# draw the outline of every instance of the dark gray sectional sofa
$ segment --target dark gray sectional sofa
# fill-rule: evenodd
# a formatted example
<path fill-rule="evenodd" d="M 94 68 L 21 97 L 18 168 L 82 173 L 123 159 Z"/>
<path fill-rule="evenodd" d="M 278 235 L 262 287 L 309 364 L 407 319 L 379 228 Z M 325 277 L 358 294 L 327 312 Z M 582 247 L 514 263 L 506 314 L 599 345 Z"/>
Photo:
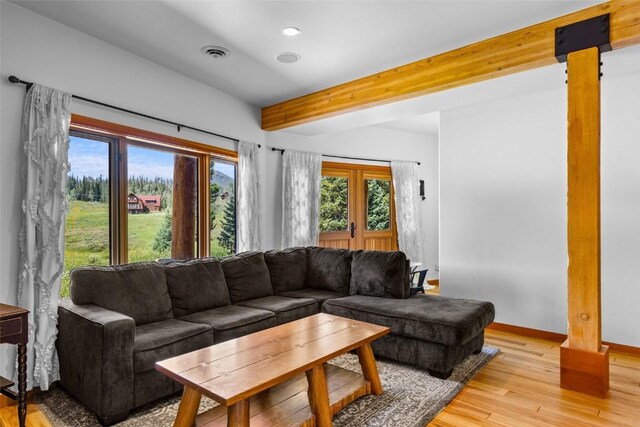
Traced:
<path fill-rule="evenodd" d="M 103 424 L 112 424 L 127 417 L 131 409 L 181 390 L 181 385 L 154 370 L 155 362 L 311 315 L 321 311 L 391 327 L 391 334 L 373 343 L 376 355 L 428 369 L 434 376 L 447 377 L 454 365 L 483 346 L 484 328 L 493 320 L 494 310 L 492 303 L 421 295 L 409 298 L 409 264 L 403 252 L 352 251 L 310 247 L 265 252 L 248 252 L 221 259 L 207 258 L 162 264 L 154 262 L 104 267 L 82 267 L 71 272 L 71 300 L 60 302 L 57 345 L 62 386 L 97 414 Z"/>

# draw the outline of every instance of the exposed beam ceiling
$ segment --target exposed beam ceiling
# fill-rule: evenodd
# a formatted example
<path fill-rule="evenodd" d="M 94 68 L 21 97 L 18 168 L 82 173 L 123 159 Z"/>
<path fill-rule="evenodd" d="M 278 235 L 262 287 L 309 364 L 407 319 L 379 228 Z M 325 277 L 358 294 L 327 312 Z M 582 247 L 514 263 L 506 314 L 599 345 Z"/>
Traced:
<path fill-rule="evenodd" d="M 267 107 L 262 109 L 262 129 L 267 130 L 277 130 L 340 114 L 440 91 L 556 63 L 554 46 L 555 28 L 607 13 L 611 14 L 610 38 L 613 50 L 640 43 L 640 0 L 614 0 L 519 30 L 375 74 Z"/>

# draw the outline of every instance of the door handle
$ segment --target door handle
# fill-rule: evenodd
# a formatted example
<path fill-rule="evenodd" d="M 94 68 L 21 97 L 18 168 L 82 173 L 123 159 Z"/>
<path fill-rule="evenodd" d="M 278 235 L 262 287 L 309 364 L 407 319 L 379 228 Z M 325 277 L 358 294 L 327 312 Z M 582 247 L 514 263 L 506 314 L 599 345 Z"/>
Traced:
<path fill-rule="evenodd" d="M 354 222 L 351 222 L 350 227 L 351 238 L 354 238 L 355 236 L 355 231 L 357 227 L 356 226 Z"/>

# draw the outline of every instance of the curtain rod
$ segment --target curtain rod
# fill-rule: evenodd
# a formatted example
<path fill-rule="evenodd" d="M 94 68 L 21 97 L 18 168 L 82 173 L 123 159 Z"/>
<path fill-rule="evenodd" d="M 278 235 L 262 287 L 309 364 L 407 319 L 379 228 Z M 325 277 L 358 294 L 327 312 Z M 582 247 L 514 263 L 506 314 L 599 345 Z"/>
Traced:
<path fill-rule="evenodd" d="M 366 161 L 381 162 L 390 163 L 393 161 L 389 160 L 373 159 L 367 158 L 353 157 L 345 156 L 333 155 L 325 154 L 321 154 L 321 156 L 326 157 L 337 158 L 353 160 Z M 286 149 L 282 149 L 273 147 L 272 146 L 271 151 L 278 151 L 282 154 L 284 154 L 285 150 Z M 419 165 L 421 164 L 421 163 L 417 161 L 413 162 Z"/>
<path fill-rule="evenodd" d="M 223 135 L 213 132 L 182 124 L 131 110 L 109 104 L 72 94 L 72 98 L 91 103 L 112 109 L 134 115 L 176 126 L 178 133 L 183 128 L 218 137 L 236 142 L 239 142 L 239 139 Z M 26 85 L 28 91 L 33 84 L 34 83 L 22 80 L 11 74 L 8 79 L 11 83 L 18 84 L 22 84 Z M 257 147 L 262 147 L 259 143 Z"/>

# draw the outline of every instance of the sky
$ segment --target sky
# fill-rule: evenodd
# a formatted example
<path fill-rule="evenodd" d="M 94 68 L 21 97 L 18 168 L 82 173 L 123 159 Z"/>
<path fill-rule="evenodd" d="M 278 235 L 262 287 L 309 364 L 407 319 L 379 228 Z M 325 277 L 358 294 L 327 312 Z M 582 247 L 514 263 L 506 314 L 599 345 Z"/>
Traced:
<path fill-rule="evenodd" d="M 89 177 L 108 176 L 108 143 L 79 137 L 72 135 L 69 149 L 68 158 L 71 165 L 70 174 L 79 177 L 85 176 Z M 151 178 L 159 177 L 173 179 L 173 169 L 174 155 L 168 152 L 129 145 L 128 150 L 128 173 L 129 177 L 142 175 Z M 215 169 L 229 176 L 234 178 L 234 166 L 216 161 Z"/>

